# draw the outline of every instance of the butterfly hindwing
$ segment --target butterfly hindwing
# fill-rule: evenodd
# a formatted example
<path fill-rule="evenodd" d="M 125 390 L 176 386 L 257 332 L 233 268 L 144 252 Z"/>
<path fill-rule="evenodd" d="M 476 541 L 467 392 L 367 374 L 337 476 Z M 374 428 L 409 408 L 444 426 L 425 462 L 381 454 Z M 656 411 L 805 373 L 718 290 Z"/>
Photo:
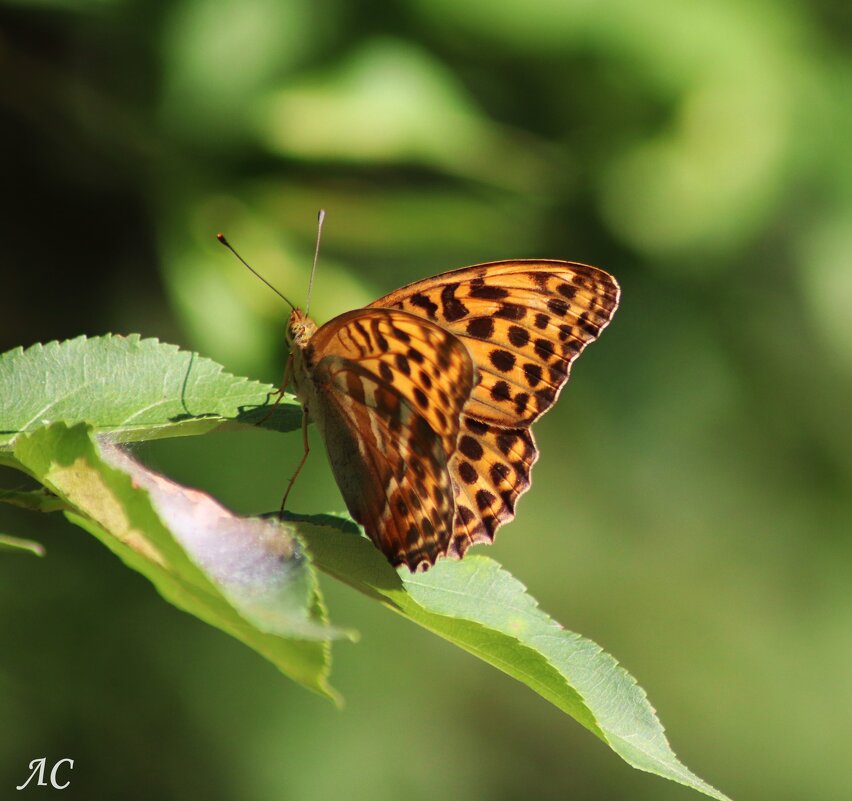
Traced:
<path fill-rule="evenodd" d="M 455 516 L 455 496 L 448 463 L 458 440 L 462 410 L 475 384 L 475 370 L 468 350 L 453 333 L 404 311 L 389 309 L 365 309 L 346 313 L 324 325 L 312 336 L 304 362 L 311 375 L 309 409 L 323 433 L 333 470 L 350 512 L 394 565 L 405 563 L 410 568 L 432 563 L 450 546 Z"/>
<path fill-rule="evenodd" d="M 530 428 L 504 428 L 463 415 L 458 449 L 450 461 L 450 472 L 453 477 L 456 496 L 456 513 L 453 538 L 449 554 L 461 557 L 470 545 L 480 542 L 492 542 L 498 527 L 514 517 L 517 500 L 529 487 L 531 468 L 539 456 Z"/>

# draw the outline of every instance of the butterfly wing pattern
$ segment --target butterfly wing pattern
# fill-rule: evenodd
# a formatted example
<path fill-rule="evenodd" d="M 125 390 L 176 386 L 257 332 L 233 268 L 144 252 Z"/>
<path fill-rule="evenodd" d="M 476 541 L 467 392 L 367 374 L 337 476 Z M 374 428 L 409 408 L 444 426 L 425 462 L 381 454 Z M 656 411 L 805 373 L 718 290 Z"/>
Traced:
<path fill-rule="evenodd" d="M 445 550 L 446 532 L 451 531 L 455 512 L 448 461 L 458 439 L 461 411 L 475 385 L 475 369 L 468 349 L 451 333 L 432 323 L 409 313 L 391 309 L 361 309 L 341 315 L 320 328 L 311 339 L 303 358 L 311 379 L 299 394 L 324 437 L 332 469 L 350 512 L 394 565 L 405 563 L 413 571 L 420 564 L 431 564 Z"/>
<path fill-rule="evenodd" d="M 524 260 L 487 263 L 457 270 L 408 285 L 373 302 L 370 306 L 396 308 L 415 313 L 449 330 L 466 345 L 478 370 L 478 381 L 462 412 L 462 425 L 458 443 L 449 460 L 456 511 L 446 553 L 459 557 L 475 542 L 491 542 L 499 526 L 514 517 L 517 500 L 530 486 L 530 471 L 539 454 L 529 426 L 553 405 L 567 380 L 572 363 L 609 323 L 618 305 L 620 287 L 608 273 L 590 266 L 555 260 Z"/>
<path fill-rule="evenodd" d="M 576 357 L 608 324 L 618 305 L 619 286 L 608 273 L 590 266 L 556 260 L 518 260 L 474 265 L 415 282 L 324 325 L 310 338 L 294 372 L 298 394 L 323 433 L 335 476 L 351 513 L 393 564 L 426 568 L 442 555 L 461 557 L 473 543 L 492 541 L 499 526 L 513 518 L 518 498 L 530 487 L 530 471 L 539 454 L 529 427 L 555 403 Z"/>

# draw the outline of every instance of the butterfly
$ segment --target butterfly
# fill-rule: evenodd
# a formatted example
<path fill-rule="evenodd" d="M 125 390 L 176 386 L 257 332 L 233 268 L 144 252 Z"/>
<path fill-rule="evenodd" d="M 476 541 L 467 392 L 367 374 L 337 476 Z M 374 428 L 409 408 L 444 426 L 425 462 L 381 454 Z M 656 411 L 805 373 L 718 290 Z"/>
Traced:
<path fill-rule="evenodd" d="M 288 371 L 305 416 L 313 419 L 323 438 L 334 475 L 350 513 L 393 565 L 425 570 L 443 556 L 461 558 L 472 544 L 492 541 L 498 528 L 513 518 L 519 497 L 529 488 L 531 470 L 539 455 L 530 426 L 555 403 L 576 357 L 607 326 L 619 303 L 619 285 L 607 272 L 591 266 L 557 260 L 520 260 L 486 263 L 454 270 L 402 287 L 360 309 L 347 312 L 320 326 L 296 307 L 288 319 L 286 337 L 290 352 Z"/>

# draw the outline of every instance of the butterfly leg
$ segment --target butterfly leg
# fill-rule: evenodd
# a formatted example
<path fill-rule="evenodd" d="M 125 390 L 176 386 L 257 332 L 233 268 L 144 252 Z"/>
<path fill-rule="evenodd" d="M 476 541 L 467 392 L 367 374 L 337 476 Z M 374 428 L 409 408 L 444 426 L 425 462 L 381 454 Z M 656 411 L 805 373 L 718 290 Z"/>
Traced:
<path fill-rule="evenodd" d="M 268 412 L 262 419 L 258 421 L 257 425 L 261 425 L 269 419 L 283 398 L 287 387 L 290 381 L 292 374 L 293 356 L 291 353 L 286 363 L 283 379 L 275 395 L 275 400 Z"/>
<path fill-rule="evenodd" d="M 302 423 L 303 445 L 303 455 L 296 469 L 290 479 L 281 503 L 280 512 L 284 511 L 287 499 L 297 477 L 301 471 L 308 457 L 310 450 L 308 435 L 308 411 L 307 407 L 303 407 Z"/>

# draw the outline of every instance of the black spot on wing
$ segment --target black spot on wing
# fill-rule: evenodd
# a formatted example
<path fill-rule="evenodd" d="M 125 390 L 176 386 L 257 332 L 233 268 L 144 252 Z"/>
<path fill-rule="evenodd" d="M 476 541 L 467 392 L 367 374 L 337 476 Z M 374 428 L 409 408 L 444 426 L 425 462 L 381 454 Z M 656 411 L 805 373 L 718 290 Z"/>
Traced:
<path fill-rule="evenodd" d="M 466 484 L 472 484 L 476 482 L 478 478 L 478 474 L 475 468 L 467 461 L 461 461 L 458 467 L 459 474 Z"/>
<path fill-rule="evenodd" d="M 485 434 L 489 431 L 489 425 L 485 423 L 469 417 L 465 417 L 464 422 L 468 430 L 477 435 L 481 436 Z"/>
<path fill-rule="evenodd" d="M 495 401 L 502 402 L 509 401 L 511 398 L 511 394 L 509 386 L 507 382 L 502 380 L 495 383 L 491 390 L 491 396 Z"/>
<path fill-rule="evenodd" d="M 409 363 L 407 359 L 403 354 L 397 353 L 395 356 L 395 362 L 398 370 L 406 375 L 410 375 L 411 372 Z"/>
<path fill-rule="evenodd" d="M 454 322 L 466 316 L 470 312 L 459 299 L 455 297 L 455 293 L 458 287 L 458 283 L 451 283 L 445 285 L 442 289 L 440 298 L 444 317 L 448 322 Z"/>
<path fill-rule="evenodd" d="M 548 308 L 554 315 L 562 317 L 568 312 L 568 303 L 564 300 L 560 298 L 551 298 L 547 303 Z"/>
<path fill-rule="evenodd" d="M 472 437 L 467 435 L 464 435 L 460 438 L 458 447 L 461 452 L 470 459 L 474 461 L 477 461 L 482 458 L 484 452 L 482 446 L 477 440 Z"/>
<path fill-rule="evenodd" d="M 492 482 L 496 485 L 498 485 L 507 478 L 510 472 L 510 468 L 505 464 L 500 462 L 496 462 L 491 466 L 490 473 Z"/>
<path fill-rule="evenodd" d="M 413 391 L 414 397 L 417 403 L 421 408 L 425 409 L 429 407 L 429 401 L 426 395 L 419 387 L 415 387 Z"/>
<path fill-rule="evenodd" d="M 522 348 L 526 346 L 530 339 L 530 335 L 527 329 L 516 325 L 511 325 L 508 330 L 508 337 L 511 344 L 518 348 Z"/>
<path fill-rule="evenodd" d="M 459 516 L 462 521 L 466 525 L 470 523 L 475 519 L 475 515 L 472 510 L 465 506 L 459 505 L 457 508 L 457 512 Z"/>
<path fill-rule="evenodd" d="M 494 329 L 494 323 L 491 317 L 479 317 L 471 319 L 467 326 L 466 331 L 468 335 L 483 339 L 488 339 L 492 336 Z"/>
<path fill-rule="evenodd" d="M 519 304 L 508 302 L 502 304 L 500 308 L 495 312 L 495 316 L 516 321 L 522 320 L 526 314 L 526 308 Z"/>
<path fill-rule="evenodd" d="M 414 306 L 421 309 L 426 312 L 427 316 L 431 319 L 435 319 L 438 308 L 437 304 L 432 301 L 428 296 L 422 293 L 416 293 L 410 297 L 410 303 Z"/>
<path fill-rule="evenodd" d="M 479 284 L 472 282 L 469 292 L 471 297 L 482 299 L 497 300 L 501 300 L 505 298 L 509 295 L 509 290 L 498 286 Z"/>
<path fill-rule="evenodd" d="M 543 361 L 546 362 L 554 356 L 554 352 L 553 343 L 549 340 L 542 338 L 537 338 L 534 343 L 535 354 Z"/>
<path fill-rule="evenodd" d="M 526 379 L 530 387 L 534 387 L 542 381 L 542 369 L 540 365 L 532 363 L 526 363 L 523 368 Z"/>
<path fill-rule="evenodd" d="M 587 334 L 592 337 L 597 337 L 600 331 L 599 326 L 589 321 L 588 311 L 580 315 L 578 322 L 579 327 Z"/>
<path fill-rule="evenodd" d="M 501 349 L 496 349 L 490 352 L 489 357 L 492 365 L 502 372 L 507 373 L 511 371 L 514 366 L 516 359 L 513 353 Z"/>
<path fill-rule="evenodd" d="M 494 495 L 486 490 L 481 489 L 477 491 L 475 498 L 476 503 L 480 511 L 483 512 L 489 508 L 495 499 Z"/>

